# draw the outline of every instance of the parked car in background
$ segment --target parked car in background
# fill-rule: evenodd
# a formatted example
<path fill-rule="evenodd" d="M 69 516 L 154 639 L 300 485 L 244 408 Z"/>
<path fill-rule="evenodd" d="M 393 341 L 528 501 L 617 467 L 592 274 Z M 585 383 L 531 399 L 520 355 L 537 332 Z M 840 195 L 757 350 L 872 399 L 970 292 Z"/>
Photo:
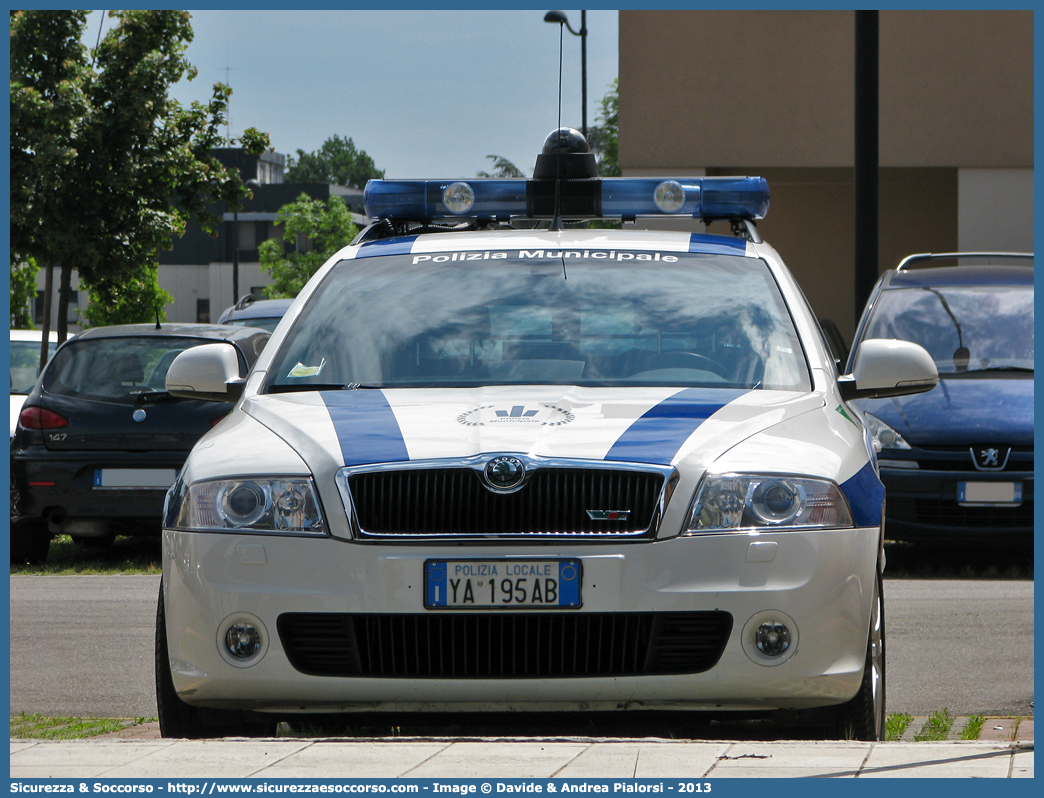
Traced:
<path fill-rule="evenodd" d="M 258 299 L 251 295 L 245 295 L 235 305 L 226 309 L 219 318 L 219 323 L 240 326 L 250 326 L 273 331 L 294 299 Z"/>
<path fill-rule="evenodd" d="M 911 255 L 880 279 L 869 300 L 856 333 L 854 349 L 866 338 L 894 338 L 916 342 L 931 352 L 941 378 L 938 386 L 928 393 L 854 402 L 865 414 L 879 451 L 880 472 L 887 489 L 886 533 L 888 538 L 926 544 L 1031 544 L 1033 531 L 1034 331 L 1033 254 L 1008 253 L 949 253 Z"/>
<path fill-rule="evenodd" d="M 18 416 L 26 397 L 35 383 L 40 371 L 39 365 L 41 345 L 43 334 L 41 330 L 10 330 L 10 436 L 14 437 Z M 57 344 L 57 333 L 51 330 L 48 337 L 49 343 L 49 358 L 53 353 Z"/>
<path fill-rule="evenodd" d="M 186 400 L 169 395 L 164 384 L 168 366 L 181 351 L 206 343 L 222 343 L 231 368 L 244 377 L 269 336 L 266 330 L 215 325 L 150 323 L 89 329 L 71 338 L 57 350 L 23 405 L 11 446 L 12 484 L 11 562 L 37 562 L 45 560 L 53 534 L 67 534 L 84 543 L 105 545 L 118 534 L 158 534 L 164 495 L 196 440 L 229 412 L 231 404 Z"/>

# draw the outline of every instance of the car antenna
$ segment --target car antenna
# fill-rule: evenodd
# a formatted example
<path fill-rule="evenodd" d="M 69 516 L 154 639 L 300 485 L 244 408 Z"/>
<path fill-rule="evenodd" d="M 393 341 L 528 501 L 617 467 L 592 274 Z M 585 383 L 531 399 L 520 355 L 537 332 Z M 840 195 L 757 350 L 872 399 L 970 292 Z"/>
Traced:
<path fill-rule="evenodd" d="M 559 16 L 555 16 L 555 12 L 549 12 L 545 17 L 545 21 L 557 21 L 560 26 L 559 82 L 558 91 L 558 124 L 556 130 L 556 144 L 561 132 L 562 87 L 563 77 L 563 48 L 565 15 L 558 12 Z M 561 189 L 561 151 L 556 156 L 556 171 L 554 209 L 552 221 L 549 230 L 558 232 L 562 229 L 560 193 Z"/>

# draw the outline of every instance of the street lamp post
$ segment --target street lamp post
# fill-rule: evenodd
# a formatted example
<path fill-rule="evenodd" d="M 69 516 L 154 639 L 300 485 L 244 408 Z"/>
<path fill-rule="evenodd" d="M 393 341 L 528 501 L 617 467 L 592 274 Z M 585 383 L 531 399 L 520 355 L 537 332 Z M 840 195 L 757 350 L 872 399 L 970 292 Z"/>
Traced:
<path fill-rule="evenodd" d="M 586 11 L 582 10 L 581 15 L 580 31 L 573 30 L 565 13 L 561 11 L 550 11 L 545 14 L 544 21 L 563 25 L 572 34 L 581 37 L 582 79 L 582 133 L 586 141 L 588 136 L 587 123 L 587 87 L 586 42 L 587 35 L 586 18 Z"/>

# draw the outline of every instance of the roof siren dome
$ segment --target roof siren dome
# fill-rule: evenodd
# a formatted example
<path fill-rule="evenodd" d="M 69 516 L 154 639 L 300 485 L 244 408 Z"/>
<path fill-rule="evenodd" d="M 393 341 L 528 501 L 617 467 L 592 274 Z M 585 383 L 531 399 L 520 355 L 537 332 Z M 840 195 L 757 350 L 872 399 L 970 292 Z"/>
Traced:
<path fill-rule="evenodd" d="M 575 129 L 563 127 L 552 131 L 546 138 L 541 152 L 537 157 L 533 175 L 535 179 L 578 179 L 595 178 L 599 176 L 596 161 L 583 135 Z"/>

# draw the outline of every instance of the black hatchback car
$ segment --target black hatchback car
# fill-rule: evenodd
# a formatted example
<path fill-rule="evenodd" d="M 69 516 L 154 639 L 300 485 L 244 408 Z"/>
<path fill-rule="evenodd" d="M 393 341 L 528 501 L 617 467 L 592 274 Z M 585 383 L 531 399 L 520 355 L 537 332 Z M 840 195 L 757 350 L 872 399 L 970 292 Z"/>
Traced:
<path fill-rule="evenodd" d="M 854 404 L 864 413 L 878 453 L 881 478 L 886 487 L 886 537 L 924 545 L 1028 547 L 1033 538 L 1034 436 L 1034 257 L 1027 253 L 948 253 L 913 255 L 882 276 L 867 305 L 855 337 L 855 346 L 866 337 L 910 340 L 923 346 L 934 358 L 941 381 L 933 390 L 913 396 L 856 400 Z"/>
<path fill-rule="evenodd" d="M 195 442 L 230 411 L 232 404 L 189 400 L 170 395 L 165 388 L 165 375 L 172 360 L 184 350 L 207 343 L 231 346 L 239 363 L 241 377 L 245 377 L 269 337 L 267 330 L 206 324 L 149 324 L 92 328 L 73 337 L 60 347 L 25 400 L 11 444 L 11 562 L 28 563 L 45 561 L 53 535 L 65 534 L 88 545 L 108 545 L 117 534 L 159 534 L 164 497 Z"/>

